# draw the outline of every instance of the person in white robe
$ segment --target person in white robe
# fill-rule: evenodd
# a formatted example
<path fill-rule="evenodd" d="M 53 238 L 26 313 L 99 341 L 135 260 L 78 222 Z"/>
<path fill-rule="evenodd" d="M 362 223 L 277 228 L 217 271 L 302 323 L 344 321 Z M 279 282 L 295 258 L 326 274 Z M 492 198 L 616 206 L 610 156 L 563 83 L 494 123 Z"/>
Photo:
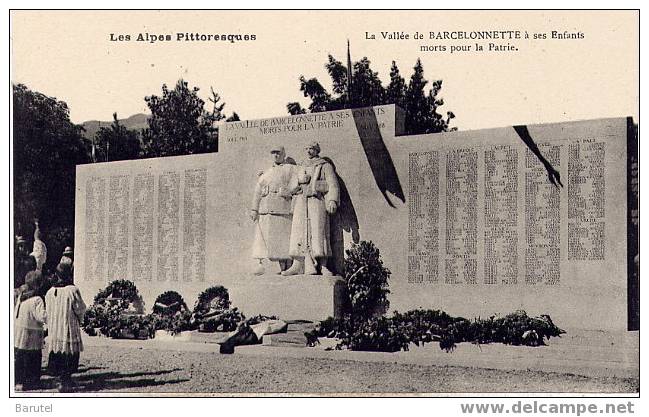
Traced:
<path fill-rule="evenodd" d="M 51 374 L 59 378 L 59 390 L 66 393 L 73 384 L 71 376 L 78 368 L 80 354 L 83 350 L 83 345 L 81 337 L 81 326 L 86 309 L 86 305 L 78 288 L 72 284 L 72 267 L 68 264 L 58 264 L 56 274 L 57 279 L 52 288 L 49 289 L 45 297 L 46 310 L 48 319 L 48 326 L 47 349 L 49 353 L 48 369 Z"/>

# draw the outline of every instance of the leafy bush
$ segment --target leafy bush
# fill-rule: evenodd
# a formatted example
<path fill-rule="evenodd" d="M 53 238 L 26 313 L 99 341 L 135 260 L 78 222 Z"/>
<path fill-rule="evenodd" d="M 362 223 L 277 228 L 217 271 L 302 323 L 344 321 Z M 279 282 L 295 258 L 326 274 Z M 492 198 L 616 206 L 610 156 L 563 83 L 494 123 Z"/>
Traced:
<path fill-rule="evenodd" d="M 440 341 L 445 334 L 447 328 L 457 322 L 464 321 L 464 318 L 455 318 L 440 310 L 429 310 L 415 309 L 402 314 L 395 311 L 393 315 L 393 320 L 398 323 L 401 330 L 409 339 L 413 343 L 417 345 L 435 341 Z"/>
<path fill-rule="evenodd" d="M 398 327 L 399 324 L 390 318 L 382 317 L 376 317 L 367 320 L 358 322 L 354 328 L 346 331 L 340 335 L 341 337 L 340 347 L 358 351 L 370 351 L 393 352 L 403 350 L 407 351 L 410 340 Z"/>
<path fill-rule="evenodd" d="M 390 293 L 388 280 L 391 274 L 390 270 L 384 266 L 378 249 L 372 242 L 362 241 L 346 250 L 345 265 L 345 274 L 351 309 L 350 313 L 356 319 L 362 320 L 385 314 L 390 306 L 386 295 Z"/>
<path fill-rule="evenodd" d="M 408 350 L 409 338 L 397 327 L 398 323 L 391 318 L 381 317 L 374 317 L 364 320 L 353 319 L 348 316 L 342 319 L 329 318 L 318 324 L 314 330 L 305 334 L 308 346 L 313 346 L 318 343 L 317 337 L 335 337 L 340 339 L 340 343 L 335 347 L 339 350 L 344 349 L 366 351 L 395 352 L 401 350 Z"/>
<path fill-rule="evenodd" d="M 554 324 L 548 315 L 542 315 L 538 317 L 529 317 L 525 311 L 520 310 L 502 317 L 491 316 L 487 319 L 476 318 L 472 321 L 459 317 L 452 317 L 445 313 L 438 310 L 413 310 L 403 314 L 395 313 L 395 320 L 399 321 L 399 325 L 408 336 L 413 343 L 419 344 L 438 340 L 441 348 L 447 351 L 453 350 L 457 343 L 468 342 L 480 344 L 499 343 L 514 345 L 539 346 L 545 345 L 545 339 L 559 336 L 565 332 Z"/>
<path fill-rule="evenodd" d="M 489 329 L 491 334 L 491 342 L 497 342 L 514 345 L 525 345 L 532 346 L 545 345 L 545 339 L 552 337 L 557 337 L 566 332 L 559 328 L 554 324 L 549 315 L 542 315 L 538 317 L 529 317 L 525 311 L 520 310 L 516 312 L 500 318 L 496 318 L 492 317 L 486 320 L 477 320 L 476 323 L 482 329 L 482 333 L 485 333 L 484 329 Z"/>
<path fill-rule="evenodd" d="M 318 343 L 317 337 L 335 337 L 341 340 L 336 349 L 343 349 L 393 352 L 399 350 L 407 350 L 410 342 L 418 346 L 427 343 L 437 341 L 441 349 L 452 352 L 457 343 L 468 342 L 481 344 L 498 343 L 513 345 L 540 346 L 545 344 L 545 339 L 559 336 L 565 332 L 554 324 L 549 316 L 529 317 L 526 312 L 521 310 L 503 317 L 491 317 L 487 319 L 476 319 L 471 321 L 461 317 L 453 317 L 440 310 L 426 310 L 416 309 L 402 314 L 397 312 L 390 318 L 383 317 L 358 320 L 349 315 L 342 319 L 329 318 L 319 323 L 313 331 L 305 333 L 308 345 L 313 346 Z"/>
<path fill-rule="evenodd" d="M 315 329 L 308 333 L 310 333 L 317 337 L 324 337 L 333 338 L 337 337 L 340 332 L 347 328 L 350 319 L 347 315 L 346 317 L 341 319 L 337 319 L 330 317 L 316 324 Z"/>

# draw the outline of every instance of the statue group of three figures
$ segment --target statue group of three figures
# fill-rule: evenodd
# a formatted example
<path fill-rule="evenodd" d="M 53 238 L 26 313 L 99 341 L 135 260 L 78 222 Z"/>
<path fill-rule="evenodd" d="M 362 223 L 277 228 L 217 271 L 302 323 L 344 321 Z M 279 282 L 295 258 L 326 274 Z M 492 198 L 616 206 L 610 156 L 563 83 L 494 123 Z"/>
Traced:
<path fill-rule="evenodd" d="M 263 259 L 279 262 L 281 275 L 333 275 L 326 265 L 328 258 L 332 256 L 329 229 L 329 217 L 336 212 L 340 203 L 340 189 L 335 169 L 329 161 L 320 157 L 320 145 L 314 142 L 306 146 L 307 159 L 298 166 L 287 161 L 285 149 L 281 146 L 275 146 L 270 151 L 273 163 L 271 167 L 259 175 L 255 188 L 250 215 L 255 224 L 255 233 L 252 255 L 258 262 L 254 273 L 261 276 L 264 272 Z"/>

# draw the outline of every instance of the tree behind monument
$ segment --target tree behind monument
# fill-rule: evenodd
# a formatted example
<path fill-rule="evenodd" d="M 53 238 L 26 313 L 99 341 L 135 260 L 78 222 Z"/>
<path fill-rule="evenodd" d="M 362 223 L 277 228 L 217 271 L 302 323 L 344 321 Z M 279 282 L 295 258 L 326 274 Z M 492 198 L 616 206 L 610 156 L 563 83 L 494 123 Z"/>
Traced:
<path fill-rule="evenodd" d="M 136 159 L 139 157 L 142 149 L 140 139 L 137 131 L 126 128 L 117 118 L 117 113 L 113 113 L 113 123 L 108 127 L 100 127 L 95 135 L 93 143 L 93 161 L 98 162 L 104 162 L 121 160 Z"/>
<path fill-rule="evenodd" d="M 352 82 L 348 82 L 348 71 L 342 63 L 329 54 L 325 67 L 332 81 L 332 93 L 328 92 L 318 79 L 300 77 L 300 91 L 312 101 L 306 110 L 297 102 L 287 103 L 287 111 L 293 115 L 371 106 L 395 104 L 405 110 L 405 134 L 435 133 L 458 130 L 448 125 L 455 116 L 454 112 L 448 111 L 445 119 L 438 111 L 445 101 L 438 97 L 442 87 L 442 80 L 437 80 L 432 83 L 432 88 L 426 91 L 427 81 L 424 77 L 424 70 L 420 58 L 416 62 L 409 83 L 401 76 L 396 62 L 392 61 L 390 72 L 390 82 L 387 88 L 383 86 L 378 74 L 371 69 L 369 59 L 365 57 L 353 64 Z"/>
<path fill-rule="evenodd" d="M 90 142 L 82 136 L 82 127 L 73 124 L 69 117 L 69 109 L 66 103 L 33 90 L 22 84 L 14 84 L 13 89 L 13 185 L 15 233 L 30 236 L 34 229 L 20 227 L 30 225 L 34 217 L 39 218 L 43 226 L 44 238 L 52 255 L 48 260 L 49 267 L 55 266 L 64 247 L 73 243 L 75 197 L 75 165 L 89 162 Z"/>
<path fill-rule="evenodd" d="M 163 83 L 162 90 L 162 96 L 153 95 L 144 97 L 152 116 L 148 119 L 148 127 L 142 131 L 143 158 L 197 154 L 218 151 L 218 128 L 215 123 L 227 118 L 223 113 L 225 103 L 220 103 L 220 96 L 212 90 L 212 96 L 209 100 L 213 105 L 211 112 L 205 109 L 205 101 L 198 96 L 199 87 L 190 88 L 187 81 L 180 79 L 172 90 Z M 235 121 L 240 119 L 234 112 L 226 121 Z"/>

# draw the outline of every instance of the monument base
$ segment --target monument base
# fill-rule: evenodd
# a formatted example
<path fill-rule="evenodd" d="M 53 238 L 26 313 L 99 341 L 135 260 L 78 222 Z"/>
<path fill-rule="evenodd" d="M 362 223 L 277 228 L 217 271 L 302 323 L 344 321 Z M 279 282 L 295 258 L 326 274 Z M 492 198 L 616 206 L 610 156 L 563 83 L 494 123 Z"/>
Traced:
<path fill-rule="evenodd" d="M 236 285 L 231 285 L 228 289 L 232 305 L 238 308 L 248 317 L 259 315 L 273 315 L 283 320 L 297 320 L 320 321 L 330 316 L 340 317 L 344 314 L 346 285 L 344 279 L 338 276 L 329 277 L 321 276 L 298 275 L 286 277 L 279 275 L 266 274 L 266 275 L 246 277 L 238 281 Z"/>

